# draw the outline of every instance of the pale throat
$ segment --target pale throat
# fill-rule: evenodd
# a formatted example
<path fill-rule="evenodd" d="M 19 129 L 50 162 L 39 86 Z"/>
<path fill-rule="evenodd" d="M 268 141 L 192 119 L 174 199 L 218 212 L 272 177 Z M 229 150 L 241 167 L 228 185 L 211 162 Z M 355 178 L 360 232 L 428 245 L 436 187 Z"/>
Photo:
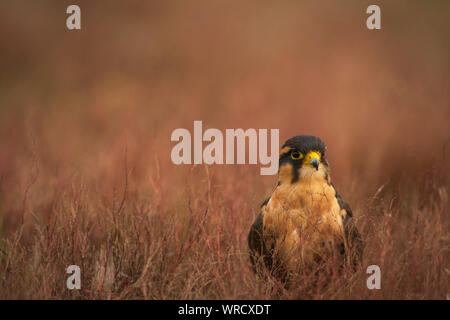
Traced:
<path fill-rule="evenodd" d="M 335 190 L 331 185 L 327 167 L 320 164 L 319 171 L 314 168 L 302 167 L 299 171 L 299 175 L 298 180 L 292 183 L 292 176 L 285 174 L 280 176 L 280 183 L 274 191 L 272 198 L 275 201 L 269 201 L 269 208 L 272 208 L 280 206 L 288 210 L 304 208 L 315 208 L 327 211 L 325 208 L 334 207 L 335 197 Z"/>
<path fill-rule="evenodd" d="M 328 169 L 327 167 L 321 164 L 320 165 L 318 170 L 314 169 L 316 168 L 306 167 L 302 167 L 299 171 L 299 180 L 293 183 L 311 183 L 316 182 L 314 183 L 326 182 L 324 183 L 330 182 L 330 178 L 329 174 Z"/>

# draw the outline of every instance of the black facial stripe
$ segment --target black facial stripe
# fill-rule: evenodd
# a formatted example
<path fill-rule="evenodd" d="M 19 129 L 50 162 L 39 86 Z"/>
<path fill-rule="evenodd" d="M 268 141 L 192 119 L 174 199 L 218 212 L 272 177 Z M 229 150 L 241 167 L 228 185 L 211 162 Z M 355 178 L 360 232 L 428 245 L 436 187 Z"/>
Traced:
<path fill-rule="evenodd" d="M 284 165 L 290 163 L 292 166 L 292 173 L 291 171 L 292 178 L 291 183 L 296 183 L 299 179 L 299 171 L 303 166 L 303 158 L 298 160 L 295 160 L 291 158 L 291 153 L 292 151 L 296 151 L 296 149 L 292 149 L 289 153 L 282 154 L 279 160 L 279 170 Z M 321 161 L 320 161 L 327 169 L 328 167 L 328 163 L 326 158 L 322 153 L 321 155 Z M 328 172 L 326 169 L 325 175 L 325 179 L 328 184 Z M 313 150 L 307 150 L 306 154 L 311 151 L 315 151 Z M 280 182 L 279 180 L 278 184 L 278 186 Z"/>
<path fill-rule="evenodd" d="M 292 179 L 291 183 L 298 181 L 299 177 L 299 169 L 302 167 L 303 163 L 303 159 L 301 159 L 295 160 L 291 158 L 291 152 L 296 151 L 297 150 L 293 149 L 288 152 L 289 153 L 282 154 L 279 160 L 279 168 L 281 168 L 284 164 L 291 163 L 292 167 Z"/>
<path fill-rule="evenodd" d="M 286 164 L 291 162 L 290 152 L 282 155 L 281 156 L 279 160 L 279 167 L 280 169 L 282 165 Z"/>
<path fill-rule="evenodd" d="M 282 149 L 288 148 L 288 151 L 280 155 L 279 164 L 279 168 L 288 163 L 291 163 L 292 167 L 292 179 L 291 183 L 294 183 L 299 180 L 299 171 L 303 165 L 303 157 L 305 156 L 311 151 L 319 152 L 321 156 L 321 162 L 327 169 L 328 163 L 325 154 L 326 147 L 324 142 L 319 138 L 314 136 L 304 135 L 299 135 L 288 139 L 282 147 Z M 295 151 L 301 152 L 303 156 L 301 159 L 295 160 L 291 158 L 291 153 Z"/>
<path fill-rule="evenodd" d="M 292 167 L 292 178 L 291 183 L 294 183 L 299 180 L 299 170 L 302 166 L 302 161 L 300 160 L 295 160 Z"/>

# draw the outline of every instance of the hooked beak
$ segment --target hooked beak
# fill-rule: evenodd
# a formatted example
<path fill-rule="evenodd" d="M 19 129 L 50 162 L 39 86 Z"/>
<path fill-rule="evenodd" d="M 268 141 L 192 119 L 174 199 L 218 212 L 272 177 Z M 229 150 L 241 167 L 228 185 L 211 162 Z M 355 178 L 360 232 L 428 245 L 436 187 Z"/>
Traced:
<path fill-rule="evenodd" d="M 318 171 L 321 159 L 321 155 L 319 152 L 315 151 L 310 151 L 305 157 L 303 163 L 316 169 L 316 171 Z"/>
<path fill-rule="evenodd" d="M 319 161 L 317 157 L 314 157 L 312 161 L 309 162 L 309 164 L 313 166 L 316 170 L 317 171 L 319 167 Z"/>

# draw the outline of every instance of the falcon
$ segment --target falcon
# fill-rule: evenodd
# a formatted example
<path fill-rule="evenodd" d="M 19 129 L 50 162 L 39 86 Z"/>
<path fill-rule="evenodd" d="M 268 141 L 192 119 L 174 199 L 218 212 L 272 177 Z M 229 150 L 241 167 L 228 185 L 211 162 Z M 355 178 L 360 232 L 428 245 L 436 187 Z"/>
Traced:
<path fill-rule="evenodd" d="M 259 265 L 267 269 L 269 273 L 282 282 L 286 282 L 294 275 L 320 269 L 321 264 L 331 261 L 335 261 L 340 268 L 347 264 L 355 271 L 362 258 L 363 244 L 361 236 L 355 225 L 351 209 L 338 193 L 331 182 L 329 165 L 325 155 L 326 145 L 320 138 L 307 135 L 300 135 L 287 140 L 282 147 L 279 157 L 278 184 L 269 198 L 262 204 L 260 212 L 250 229 L 248 240 L 251 262 L 256 273 L 260 273 Z"/>

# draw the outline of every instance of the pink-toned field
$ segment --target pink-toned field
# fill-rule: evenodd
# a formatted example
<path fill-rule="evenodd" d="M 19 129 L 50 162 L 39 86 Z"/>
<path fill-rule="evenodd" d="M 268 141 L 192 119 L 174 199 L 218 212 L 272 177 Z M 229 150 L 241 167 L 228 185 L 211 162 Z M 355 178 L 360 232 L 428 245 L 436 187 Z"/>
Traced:
<path fill-rule="evenodd" d="M 106 2 L 80 1 L 83 29 L 69 32 L 65 25 L 67 1 L 4 1 L 0 6 L 0 275 L 0 299 L 432 299 L 450 299 L 450 221 L 449 198 L 450 177 L 449 20 L 449 1 L 377 1 L 382 11 L 382 30 L 370 31 L 366 27 L 368 1 L 312 1 L 302 2 L 242 1 L 229 3 L 214 1 Z M 170 160 L 172 130 L 179 128 L 193 129 L 193 120 L 202 120 L 204 128 L 280 129 L 280 144 L 295 134 L 313 134 L 326 141 L 332 180 L 339 192 L 353 209 L 356 223 L 366 243 L 363 266 L 356 274 L 336 278 L 328 285 L 315 288 L 304 285 L 312 280 L 300 274 L 297 285 L 288 290 L 253 275 L 248 257 L 247 234 L 261 204 L 276 185 L 276 176 L 260 176 L 260 165 L 175 166 Z M 66 267 L 73 264 L 81 267 L 82 290 L 66 289 Z M 368 290 L 366 267 L 373 264 L 381 266 L 381 290 Z"/>

